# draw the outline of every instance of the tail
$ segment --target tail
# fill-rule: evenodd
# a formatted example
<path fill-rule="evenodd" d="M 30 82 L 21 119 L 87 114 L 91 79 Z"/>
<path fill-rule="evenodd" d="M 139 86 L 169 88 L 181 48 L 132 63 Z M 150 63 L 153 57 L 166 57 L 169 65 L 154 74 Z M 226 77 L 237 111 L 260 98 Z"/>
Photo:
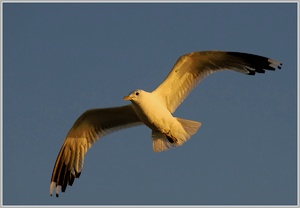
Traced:
<path fill-rule="evenodd" d="M 170 142 L 172 141 L 169 135 L 166 135 L 160 132 L 156 131 L 152 131 L 153 147 L 153 151 L 155 152 L 159 152 L 167 150 L 172 147 L 176 147 L 180 146 L 184 143 L 193 135 L 197 132 L 201 125 L 201 123 L 200 122 L 188 120 L 180 118 L 177 118 L 178 122 L 182 125 L 180 127 L 175 130 L 172 130 L 171 135 L 172 133 L 172 136 L 176 142 Z M 180 130 L 183 129 L 184 131 Z"/>
<path fill-rule="evenodd" d="M 200 122 L 189 120 L 184 119 L 180 118 L 177 118 L 177 119 L 181 124 L 185 131 L 191 136 L 195 134 L 198 130 L 202 124 Z"/>

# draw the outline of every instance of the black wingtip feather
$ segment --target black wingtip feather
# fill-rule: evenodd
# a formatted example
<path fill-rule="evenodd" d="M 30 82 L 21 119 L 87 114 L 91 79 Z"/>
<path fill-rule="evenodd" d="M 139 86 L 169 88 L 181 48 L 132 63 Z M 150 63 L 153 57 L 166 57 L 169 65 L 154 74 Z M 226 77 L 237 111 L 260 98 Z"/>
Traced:
<path fill-rule="evenodd" d="M 253 75 L 251 76 L 255 75 L 255 71 L 251 71 L 249 70 L 247 75 Z"/>
<path fill-rule="evenodd" d="M 257 68 L 256 67 L 255 72 L 260 73 L 265 73 L 265 70 L 261 68 Z"/>
<path fill-rule="evenodd" d="M 75 178 L 79 178 L 81 173 L 82 172 L 76 172 L 78 171 L 72 172 L 72 171 L 62 160 L 58 160 L 57 162 L 56 171 L 54 171 L 51 180 L 51 182 L 55 182 L 56 186 L 61 186 L 61 192 L 65 192 L 66 189 L 68 185 L 71 186 L 73 185 Z M 59 196 L 57 192 L 56 195 L 57 198 Z M 52 194 L 49 195 L 52 196 Z"/>
<path fill-rule="evenodd" d="M 277 69 L 281 69 L 282 65 L 282 63 L 281 63 L 269 58 L 257 55 L 245 53 L 235 52 L 227 52 L 227 54 L 241 58 L 244 62 L 245 64 L 245 68 L 248 72 L 248 75 L 254 75 L 257 73 L 265 73 L 265 70 L 269 70 L 274 71 Z"/>

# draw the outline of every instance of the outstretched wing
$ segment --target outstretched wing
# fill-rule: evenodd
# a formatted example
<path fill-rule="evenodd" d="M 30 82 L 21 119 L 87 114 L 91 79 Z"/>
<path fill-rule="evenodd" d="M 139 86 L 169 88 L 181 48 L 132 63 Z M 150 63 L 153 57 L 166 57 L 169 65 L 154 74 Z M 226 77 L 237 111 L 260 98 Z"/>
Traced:
<path fill-rule="evenodd" d="M 159 95 L 164 102 L 169 111 L 173 113 L 176 109 L 183 101 L 199 82 L 209 75 L 219 70 L 229 69 L 249 75 L 253 75 L 256 73 L 265 73 L 265 70 L 274 70 L 282 65 L 280 62 L 264 57 L 256 55 L 244 53 L 235 52 L 213 51 L 205 51 L 201 52 L 194 52 L 184 55 L 179 58 L 171 71 L 164 81 L 152 92 Z"/>
<path fill-rule="evenodd" d="M 51 178 L 50 189 L 50 195 L 52 196 L 53 189 L 56 187 L 56 196 L 58 196 L 59 188 L 63 193 L 66 189 L 67 185 L 72 185 L 75 178 L 79 178 L 82 169 L 84 164 L 84 155 L 94 142 L 95 142 L 101 137 L 109 133 L 120 129 L 142 124 L 142 123 L 135 113 L 130 104 L 126 106 L 111 108 L 89 110 L 83 113 L 76 121 L 68 133 L 66 138 L 56 160 Z"/>

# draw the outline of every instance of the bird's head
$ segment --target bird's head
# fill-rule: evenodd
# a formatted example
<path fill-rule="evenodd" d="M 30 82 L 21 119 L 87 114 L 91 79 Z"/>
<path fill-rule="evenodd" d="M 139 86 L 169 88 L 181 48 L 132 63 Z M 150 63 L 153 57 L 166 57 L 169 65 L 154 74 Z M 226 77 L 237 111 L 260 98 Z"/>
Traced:
<path fill-rule="evenodd" d="M 143 90 L 135 90 L 131 92 L 130 91 L 129 95 L 124 97 L 124 100 L 128 100 L 134 102 L 138 102 L 141 97 L 143 96 L 144 92 Z"/>

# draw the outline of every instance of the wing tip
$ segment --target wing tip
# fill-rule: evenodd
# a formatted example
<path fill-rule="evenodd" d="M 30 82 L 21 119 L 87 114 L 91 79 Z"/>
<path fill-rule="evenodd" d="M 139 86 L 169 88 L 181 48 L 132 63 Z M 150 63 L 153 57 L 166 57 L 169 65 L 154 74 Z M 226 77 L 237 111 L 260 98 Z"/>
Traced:
<path fill-rule="evenodd" d="M 278 69 L 282 69 L 282 65 L 283 65 L 282 63 L 272 59 L 268 58 L 267 61 L 267 65 L 266 65 L 262 67 L 253 67 L 245 66 L 245 68 L 247 71 L 247 75 L 255 75 L 257 73 L 265 73 L 266 70 L 276 71 L 274 70 Z"/>
<path fill-rule="evenodd" d="M 269 65 L 269 67 L 273 69 L 273 70 L 277 69 L 281 69 L 283 64 L 280 62 L 272 59 L 268 59 Z"/>
<path fill-rule="evenodd" d="M 59 195 L 60 194 L 56 193 L 56 197 L 59 197 Z M 52 197 L 52 194 L 50 194 L 50 197 Z"/>
<path fill-rule="evenodd" d="M 70 171 L 69 171 L 65 174 L 69 176 L 66 178 L 57 178 L 57 180 L 51 181 L 50 186 L 50 196 L 52 197 L 54 189 L 55 189 L 56 198 L 57 197 L 59 197 L 59 192 L 65 192 L 66 189 L 68 185 L 71 186 L 73 185 L 75 179 L 80 177 L 81 173 L 81 172 L 74 171 L 76 172 L 74 173 L 73 173 Z M 62 183 L 62 184 L 59 182 L 57 181 L 61 181 Z"/>

